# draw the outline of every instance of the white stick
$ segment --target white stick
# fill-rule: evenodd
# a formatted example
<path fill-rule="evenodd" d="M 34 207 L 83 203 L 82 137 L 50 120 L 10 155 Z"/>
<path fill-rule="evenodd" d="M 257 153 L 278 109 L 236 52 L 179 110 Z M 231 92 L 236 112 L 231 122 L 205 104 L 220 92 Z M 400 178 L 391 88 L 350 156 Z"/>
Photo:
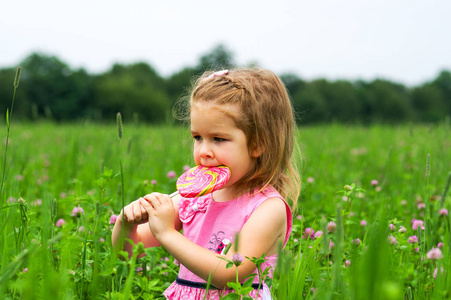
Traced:
<path fill-rule="evenodd" d="M 171 198 L 175 198 L 174 197 L 179 195 L 179 191 L 176 191 L 169 195 Z"/>

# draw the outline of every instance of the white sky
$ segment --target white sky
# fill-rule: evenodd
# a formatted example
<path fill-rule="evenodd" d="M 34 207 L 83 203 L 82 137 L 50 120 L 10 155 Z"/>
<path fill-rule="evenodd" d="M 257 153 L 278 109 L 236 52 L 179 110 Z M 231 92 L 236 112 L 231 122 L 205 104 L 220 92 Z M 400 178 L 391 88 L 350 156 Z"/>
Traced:
<path fill-rule="evenodd" d="M 168 76 L 186 66 L 194 66 L 200 57 L 222 42 L 233 53 L 238 64 L 254 62 L 279 74 L 291 72 L 307 80 L 318 78 L 354 80 L 358 79 L 369 80 L 376 78 L 384 78 L 409 85 L 416 85 L 434 79 L 442 69 L 451 70 L 451 0 L 375 0 L 311 0 L 307 1 L 283 0 L 231 0 L 227 1 L 201 0 L 148 1 L 140 0 L 117 1 L 113 0 L 81 0 L 77 1 L 53 0 L 4 0 L 0 6 L 0 67 L 15 67 L 23 59 L 34 51 L 56 56 L 74 68 L 85 67 L 91 74 L 108 70 L 115 62 L 126 63 L 146 61 L 163 76 Z"/>

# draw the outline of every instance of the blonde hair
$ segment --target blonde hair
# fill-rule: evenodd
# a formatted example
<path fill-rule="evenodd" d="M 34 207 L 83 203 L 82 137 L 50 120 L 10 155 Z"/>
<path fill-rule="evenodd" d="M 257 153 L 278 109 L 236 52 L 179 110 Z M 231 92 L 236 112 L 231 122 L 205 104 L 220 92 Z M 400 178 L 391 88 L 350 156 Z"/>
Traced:
<path fill-rule="evenodd" d="M 297 165 L 298 161 L 295 154 L 299 154 L 299 148 L 295 140 L 295 124 L 291 102 L 285 87 L 281 80 L 272 71 L 256 68 L 249 69 L 235 69 L 218 75 L 211 72 L 206 72 L 196 80 L 193 86 L 189 100 L 189 108 L 195 103 L 207 103 L 221 106 L 225 106 L 224 112 L 233 119 L 237 127 L 243 131 L 247 138 L 249 152 L 261 148 L 262 154 L 258 157 L 254 168 L 236 183 L 237 188 L 249 192 L 254 192 L 256 188 L 261 190 L 271 184 L 281 195 L 292 203 L 292 207 L 295 208 L 300 191 L 300 177 Z M 237 116 L 226 109 L 227 105 L 237 105 L 240 112 Z"/>

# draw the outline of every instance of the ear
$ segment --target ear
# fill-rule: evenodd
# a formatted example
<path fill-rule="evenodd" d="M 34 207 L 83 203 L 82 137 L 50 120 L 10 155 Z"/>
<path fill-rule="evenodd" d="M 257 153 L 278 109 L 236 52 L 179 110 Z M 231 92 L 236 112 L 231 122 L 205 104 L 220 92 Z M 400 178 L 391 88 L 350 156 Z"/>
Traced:
<path fill-rule="evenodd" d="M 257 147 L 251 151 L 251 157 L 253 158 L 257 158 L 259 157 L 265 152 L 266 148 L 266 147 L 262 145 Z"/>

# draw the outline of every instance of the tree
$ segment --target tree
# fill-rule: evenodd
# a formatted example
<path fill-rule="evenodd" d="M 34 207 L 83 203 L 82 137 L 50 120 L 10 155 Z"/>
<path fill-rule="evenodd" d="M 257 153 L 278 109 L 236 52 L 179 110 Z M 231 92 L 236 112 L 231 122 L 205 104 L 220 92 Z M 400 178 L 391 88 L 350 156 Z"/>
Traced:
<path fill-rule="evenodd" d="M 444 119 L 447 113 L 447 108 L 445 102 L 445 98 L 442 91 L 439 86 L 435 84 L 428 83 L 414 89 L 411 96 L 412 100 L 412 106 L 414 110 L 415 114 L 415 120 L 422 122 L 436 122 Z"/>
<path fill-rule="evenodd" d="M 306 83 L 300 78 L 296 75 L 292 73 L 286 73 L 288 74 L 283 74 L 279 76 L 282 81 L 287 89 L 291 97 L 297 93 L 299 89 L 300 89 L 304 87 Z"/>
<path fill-rule="evenodd" d="M 443 100 L 446 107 L 448 116 L 451 116 L 451 72 L 449 71 L 442 71 L 439 75 L 432 83 L 435 86 L 439 89 L 440 89 L 444 99 Z"/>
<path fill-rule="evenodd" d="M 90 77 L 83 69 L 73 72 L 68 65 L 62 62 L 56 57 L 37 53 L 33 53 L 24 60 L 21 64 L 22 68 L 21 85 L 24 92 L 24 98 L 23 102 L 29 102 L 30 105 L 24 106 L 28 109 L 23 114 L 29 118 L 32 118 L 41 115 L 54 118 L 56 120 L 65 120 L 76 119 L 82 117 L 84 113 L 83 103 L 87 101 L 89 88 Z"/>
<path fill-rule="evenodd" d="M 357 122 L 361 119 L 362 105 L 357 96 L 354 87 L 351 82 L 341 81 L 329 82 L 323 79 L 319 79 L 308 83 L 303 83 L 293 84 L 294 80 L 289 85 L 295 92 L 293 98 L 293 105 L 298 114 L 301 113 L 299 120 L 303 123 L 314 123 L 335 121 L 342 122 Z"/>
<path fill-rule="evenodd" d="M 321 88 L 324 84 L 326 80 L 318 80 L 306 84 L 296 92 L 293 96 L 293 106 L 296 113 L 296 122 L 300 124 L 307 124 L 327 122 L 329 115 L 329 113 L 327 105 L 327 101 L 324 96 Z"/>
<path fill-rule="evenodd" d="M 219 44 L 209 52 L 201 56 L 196 66 L 192 67 L 186 67 L 172 75 L 167 80 L 167 87 L 172 106 L 182 97 L 188 96 L 191 88 L 192 88 L 192 82 L 206 70 L 213 70 L 230 69 L 236 67 L 232 53 L 223 44 Z"/>
<path fill-rule="evenodd" d="M 335 121 L 347 123 L 347 122 L 354 123 L 361 120 L 362 104 L 359 100 L 357 96 L 356 92 L 352 83 L 347 81 L 339 80 L 334 82 L 330 83 L 324 85 L 323 90 L 324 96 L 327 101 L 328 108 L 329 114 L 329 121 Z"/>
<path fill-rule="evenodd" d="M 408 90 L 402 85 L 384 80 L 377 79 L 369 83 L 365 83 L 361 82 L 357 85 L 358 93 L 363 104 L 363 110 L 365 117 L 364 122 L 368 123 L 377 122 L 385 122 L 394 123 L 411 120 L 413 111 L 410 104 Z"/>
<path fill-rule="evenodd" d="M 12 100 L 14 87 L 13 85 L 15 74 L 15 70 L 12 68 L 6 68 L 4 69 L 0 69 L 0 110 L 2 118 L 4 118 L 6 110 L 10 108 Z M 13 113 L 17 116 L 17 105 Z"/>
<path fill-rule="evenodd" d="M 167 89 L 172 105 L 174 105 L 181 97 L 188 96 L 191 86 L 191 82 L 193 78 L 197 75 L 195 68 L 186 67 L 180 71 L 170 76 L 166 81 Z"/>
<path fill-rule="evenodd" d="M 208 53 L 202 56 L 201 57 L 197 66 L 195 70 L 200 73 L 206 70 L 215 70 L 228 69 L 232 68 L 236 66 L 233 59 L 233 55 L 224 45 L 220 44 L 215 47 Z"/>
<path fill-rule="evenodd" d="M 22 67 L 22 74 L 18 93 L 20 104 L 14 106 L 14 117 L 21 118 L 36 119 L 44 116 L 60 121 L 90 118 L 98 121 L 103 118 L 112 119 L 119 110 L 126 118 L 138 117 L 149 122 L 163 122 L 168 120 L 172 108 L 181 97 L 188 96 L 194 80 L 206 70 L 232 69 L 236 66 L 233 53 L 220 43 L 200 57 L 196 65 L 183 68 L 167 78 L 163 78 L 150 66 L 144 62 L 127 65 L 116 64 L 108 71 L 102 74 L 90 75 L 83 69 L 74 70 L 56 57 L 39 53 L 33 53 L 20 63 Z M 297 122 L 305 124 L 335 121 L 349 123 L 400 122 L 413 120 L 423 122 L 438 122 L 447 116 L 451 116 L 451 72 L 444 70 L 432 81 L 417 87 L 409 88 L 397 83 L 379 79 L 370 82 L 360 81 L 353 82 L 341 80 L 332 82 L 322 79 L 306 82 L 294 74 L 282 74 L 280 77 L 289 92 L 295 111 Z M 13 90 L 12 86 L 16 67 L 0 69 L 0 110 L 4 112 L 11 104 Z"/>
<path fill-rule="evenodd" d="M 145 63 L 137 63 L 130 65 L 125 65 L 115 64 L 111 70 L 96 77 L 93 81 L 92 91 L 93 97 L 93 106 L 97 112 L 96 115 L 102 118 L 114 119 L 117 112 L 121 112 L 124 118 L 132 118 L 137 117 L 147 122 L 165 122 L 170 111 L 171 102 L 167 93 L 164 80 L 157 74 L 155 70 Z"/>

